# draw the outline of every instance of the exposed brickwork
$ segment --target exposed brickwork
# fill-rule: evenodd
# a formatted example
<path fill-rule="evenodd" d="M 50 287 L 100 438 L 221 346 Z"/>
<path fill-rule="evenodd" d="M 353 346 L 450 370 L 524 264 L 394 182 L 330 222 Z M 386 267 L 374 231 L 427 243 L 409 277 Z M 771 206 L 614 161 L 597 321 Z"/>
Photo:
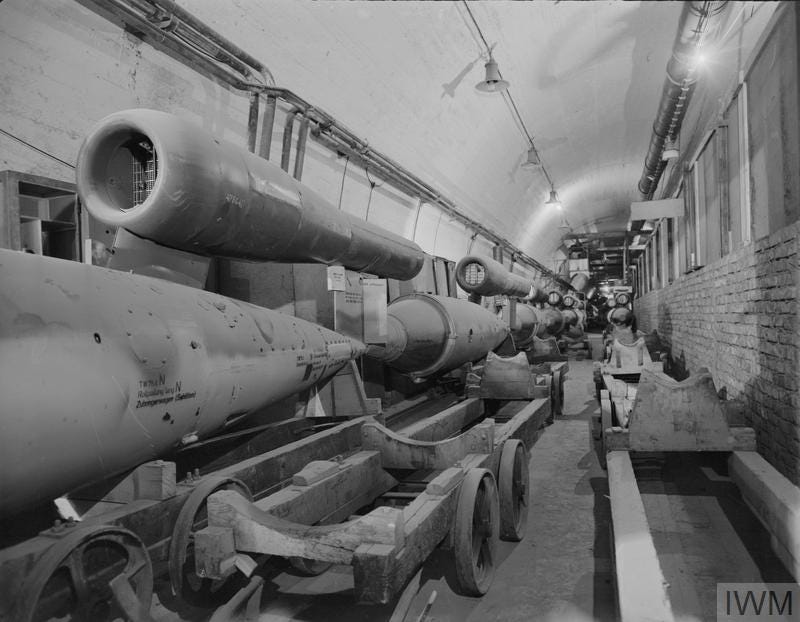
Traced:
<path fill-rule="evenodd" d="M 670 346 L 673 360 L 684 361 L 687 370 L 694 372 L 701 367 L 707 367 L 713 375 L 717 388 L 726 387 L 729 397 L 743 400 L 747 406 L 747 422 L 756 430 L 759 452 L 794 483 L 800 485 L 800 405 L 798 401 L 800 330 L 798 323 L 798 255 L 800 223 L 795 223 L 698 271 L 683 276 L 666 288 L 648 293 L 635 301 L 637 320 L 643 331 L 655 329 Z"/>

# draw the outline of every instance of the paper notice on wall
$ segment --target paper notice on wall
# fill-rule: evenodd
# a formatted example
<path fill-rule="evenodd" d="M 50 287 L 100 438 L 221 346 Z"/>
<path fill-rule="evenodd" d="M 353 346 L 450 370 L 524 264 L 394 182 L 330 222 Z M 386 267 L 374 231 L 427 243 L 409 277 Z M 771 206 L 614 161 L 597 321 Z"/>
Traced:
<path fill-rule="evenodd" d="M 344 292 L 346 289 L 346 278 L 345 276 L 346 272 L 344 266 L 329 266 L 327 269 L 327 285 L 328 291 L 337 291 Z"/>

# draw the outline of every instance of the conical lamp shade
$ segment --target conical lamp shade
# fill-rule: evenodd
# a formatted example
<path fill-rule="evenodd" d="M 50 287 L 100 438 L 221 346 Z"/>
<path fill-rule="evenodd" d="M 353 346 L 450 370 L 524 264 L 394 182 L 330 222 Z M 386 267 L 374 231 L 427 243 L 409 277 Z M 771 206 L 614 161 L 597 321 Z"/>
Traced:
<path fill-rule="evenodd" d="M 541 165 L 541 163 L 537 153 L 533 145 L 528 151 L 526 161 L 522 165 L 522 167 L 527 168 L 533 168 Z"/>
<path fill-rule="evenodd" d="M 485 77 L 484 81 L 477 83 L 475 88 L 480 91 L 485 92 L 496 92 L 505 90 L 509 87 L 509 83 L 501 78 L 497 64 L 491 56 L 485 66 Z"/>
<path fill-rule="evenodd" d="M 561 203 L 557 196 L 556 190 L 551 190 L 549 199 L 545 203 L 546 205 L 557 208 L 561 208 Z"/>

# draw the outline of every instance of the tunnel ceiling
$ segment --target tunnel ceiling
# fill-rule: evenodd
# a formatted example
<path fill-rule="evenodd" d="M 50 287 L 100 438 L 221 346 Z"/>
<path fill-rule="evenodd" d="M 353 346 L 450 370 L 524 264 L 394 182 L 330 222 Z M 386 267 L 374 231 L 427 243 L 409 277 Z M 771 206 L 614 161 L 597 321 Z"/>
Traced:
<path fill-rule="evenodd" d="M 544 263 L 550 263 L 566 233 L 624 231 L 629 218 L 631 201 L 641 200 L 637 188 L 683 2 L 624 2 L 474 1 L 468 5 L 494 55 L 516 105 L 564 207 L 563 214 L 572 231 L 562 227 L 562 214 L 545 205 L 551 187 L 542 169 L 521 168 L 529 145 L 508 101 L 501 93 L 479 93 L 473 86 L 484 78 L 485 48 L 463 2 L 319 2 L 304 0 L 179 0 L 183 6 L 268 66 L 279 86 L 287 88 L 328 112 L 373 146 L 451 198 L 461 210 Z"/>

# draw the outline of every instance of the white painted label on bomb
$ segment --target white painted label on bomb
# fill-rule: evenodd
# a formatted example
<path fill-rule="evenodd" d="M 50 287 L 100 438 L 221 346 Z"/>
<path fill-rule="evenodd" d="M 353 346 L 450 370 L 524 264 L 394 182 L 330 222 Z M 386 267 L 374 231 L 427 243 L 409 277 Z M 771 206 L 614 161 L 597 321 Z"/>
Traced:
<path fill-rule="evenodd" d="M 352 356 L 352 349 L 350 343 L 336 343 L 327 345 L 327 353 L 332 362 L 339 362 L 349 360 Z"/>

